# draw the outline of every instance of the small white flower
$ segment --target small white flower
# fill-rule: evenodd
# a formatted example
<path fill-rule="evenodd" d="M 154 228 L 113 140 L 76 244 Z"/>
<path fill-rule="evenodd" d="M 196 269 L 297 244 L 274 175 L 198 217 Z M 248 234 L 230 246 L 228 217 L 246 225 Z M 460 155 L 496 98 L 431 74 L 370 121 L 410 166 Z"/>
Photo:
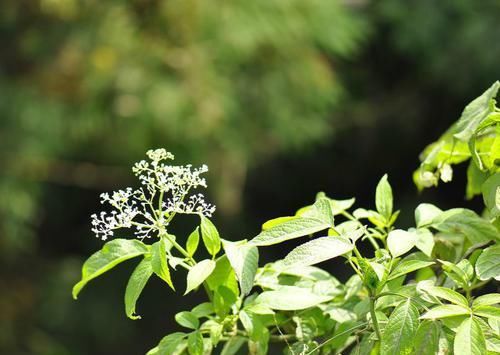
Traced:
<path fill-rule="evenodd" d="M 206 202 L 202 193 L 190 195 L 191 191 L 200 187 L 207 188 L 206 180 L 201 175 L 209 170 L 205 164 L 198 168 L 194 168 L 190 165 L 181 166 L 165 165 L 164 160 L 174 160 L 174 155 L 164 149 L 148 150 L 147 155 L 150 161 L 142 160 L 134 164 L 132 170 L 144 187 L 134 190 L 130 187 L 110 193 L 101 194 L 101 204 L 108 204 L 114 209 L 110 212 L 103 212 L 92 215 L 92 230 L 96 235 L 104 240 L 114 235 L 114 231 L 122 228 L 135 229 L 134 234 L 141 239 L 148 238 L 165 230 L 175 214 L 198 214 L 211 217 L 215 210 L 215 206 Z"/>

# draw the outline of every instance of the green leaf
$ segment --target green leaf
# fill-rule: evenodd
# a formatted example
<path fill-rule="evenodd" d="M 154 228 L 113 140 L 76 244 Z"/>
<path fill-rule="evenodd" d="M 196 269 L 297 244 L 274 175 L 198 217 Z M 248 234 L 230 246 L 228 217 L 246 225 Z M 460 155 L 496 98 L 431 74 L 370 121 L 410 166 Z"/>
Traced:
<path fill-rule="evenodd" d="M 209 287 L 212 291 L 217 291 L 220 286 L 224 286 L 230 290 L 234 295 L 239 295 L 238 283 L 236 277 L 235 273 L 226 255 L 224 255 L 217 259 L 215 268 L 210 276 L 206 280 Z"/>
<path fill-rule="evenodd" d="M 433 249 L 435 244 L 434 237 L 432 233 L 429 229 L 425 228 L 420 228 L 413 232 L 416 233 L 415 246 L 420 250 L 426 255 L 429 257 L 431 257 Z"/>
<path fill-rule="evenodd" d="M 466 106 L 460 118 L 453 127 L 454 137 L 465 142 L 471 138 L 480 124 L 493 110 L 492 102 L 497 94 L 500 86 L 500 82 L 496 81 L 492 86 L 485 91 L 482 95 L 475 99 Z"/>
<path fill-rule="evenodd" d="M 190 333 L 188 337 L 188 351 L 190 355 L 203 355 L 204 345 L 202 334 L 198 331 L 197 331 Z"/>
<path fill-rule="evenodd" d="M 483 198 L 485 204 L 489 211 L 490 215 L 494 218 L 500 216 L 500 172 L 498 172 L 488 178 L 482 186 L 482 190 Z"/>
<path fill-rule="evenodd" d="M 475 315 L 483 317 L 500 321 L 500 308 L 494 306 L 484 305 L 482 306 L 478 306 L 473 309 L 473 312 Z"/>
<path fill-rule="evenodd" d="M 433 308 L 420 317 L 422 319 L 438 319 L 457 316 L 462 315 L 468 315 L 471 311 L 467 308 L 460 306 L 452 304 L 447 304 L 445 305 L 440 305 Z"/>
<path fill-rule="evenodd" d="M 313 206 L 317 212 L 317 217 L 329 225 L 329 227 L 334 227 L 335 223 L 334 222 L 334 217 L 332 209 L 331 204 L 328 198 L 323 197 L 319 197 L 315 202 Z"/>
<path fill-rule="evenodd" d="M 477 276 L 480 280 L 487 280 L 494 277 L 498 281 L 500 281 L 500 245 L 496 245 L 492 246 L 485 249 L 478 258 L 475 265 L 475 268 Z"/>
<path fill-rule="evenodd" d="M 453 263 L 443 260 L 437 259 L 442 265 L 442 267 L 446 274 L 448 276 L 459 286 L 463 288 L 467 288 L 471 277 L 471 275 L 467 272 Z"/>
<path fill-rule="evenodd" d="M 203 323 L 203 324 L 200 329 L 202 333 L 207 330 L 208 330 L 210 334 L 210 338 L 209 339 L 205 339 L 204 342 L 205 349 L 209 348 L 211 353 L 212 348 L 216 346 L 218 346 L 217 345 L 221 339 L 224 326 L 224 325 L 212 319 L 210 319 Z M 207 341 L 210 340 L 210 342 Z M 205 352 L 206 354 L 206 349 Z"/>
<path fill-rule="evenodd" d="M 331 259 L 349 252 L 353 249 L 353 246 L 347 238 L 339 237 L 321 237 L 305 243 L 292 250 L 285 258 L 283 262 L 284 267 L 289 268 L 308 266 L 312 265 Z"/>
<path fill-rule="evenodd" d="M 395 229 L 388 234 L 387 240 L 388 248 L 394 258 L 404 254 L 409 251 L 415 246 L 416 240 L 416 234 L 399 229 Z"/>
<path fill-rule="evenodd" d="M 175 315 L 175 319 L 178 324 L 186 328 L 192 329 L 194 330 L 199 328 L 199 320 L 195 315 L 193 312 L 185 311 L 181 311 L 183 312 L 180 312 Z"/>
<path fill-rule="evenodd" d="M 220 250 L 221 246 L 221 242 L 219 234 L 216 228 L 212 222 L 206 217 L 200 214 L 201 222 L 201 233 L 204 244 L 206 248 L 210 255 L 215 256 Z"/>
<path fill-rule="evenodd" d="M 201 261 L 192 267 L 189 271 L 187 277 L 187 283 L 186 290 L 184 294 L 188 293 L 203 283 L 210 275 L 213 271 L 216 265 L 215 261 L 206 259 Z"/>
<path fill-rule="evenodd" d="M 437 207 L 431 204 L 425 203 L 421 203 L 423 204 L 418 205 L 415 211 L 415 216 L 416 226 L 419 228 L 430 225 L 436 217 L 440 215 L 443 211 Z"/>
<path fill-rule="evenodd" d="M 425 286 L 420 289 L 432 296 L 444 299 L 450 302 L 463 307 L 467 308 L 469 307 L 467 299 L 462 295 L 457 292 L 445 287 L 431 286 Z"/>
<path fill-rule="evenodd" d="M 392 189 L 388 181 L 387 173 L 380 180 L 376 188 L 376 208 L 379 213 L 385 217 L 386 221 L 389 221 L 392 214 L 393 208 L 393 198 Z"/>
<path fill-rule="evenodd" d="M 192 257 L 195 253 L 198 247 L 199 243 L 199 227 L 197 227 L 189 236 L 186 243 L 186 250 L 188 254 Z"/>
<path fill-rule="evenodd" d="M 227 241 L 223 241 L 223 246 L 229 261 L 234 270 L 240 285 L 242 295 L 246 295 L 252 290 L 255 275 L 257 271 L 259 255 L 257 247 L 247 244 L 239 244 Z"/>
<path fill-rule="evenodd" d="M 183 352 L 187 345 L 184 340 L 187 334 L 181 332 L 177 332 L 168 335 L 163 338 L 158 345 L 158 346 L 150 350 L 146 355 L 166 355 L 164 354 L 173 355 L 179 355 Z"/>
<path fill-rule="evenodd" d="M 468 166 L 467 172 L 466 199 L 472 199 L 476 195 L 481 193 L 481 188 L 484 183 L 488 177 L 488 173 L 481 171 L 473 160 L 471 160 Z"/>
<path fill-rule="evenodd" d="M 476 307 L 490 305 L 499 304 L 500 302 L 500 293 L 490 293 L 492 294 L 488 294 L 480 296 L 474 299 L 472 305 L 473 309 Z"/>
<path fill-rule="evenodd" d="M 360 266 L 362 274 L 363 279 L 363 283 L 368 289 L 372 290 L 376 290 L 380 284 L 380 280 L 371 263 L 370 263 L 363 258 L 359 258 L 361 259 L 357 259 L 358 265 Z"/>
<path fill-rule="evenodd" d="M 194 307 L 191 311 L 197 318 L 207 317 L 212 314 L 214 313 L 214 308 L 212 304 L 213 303 L 205 302 Z"/>
<path fill-rule="evenodd" d="M 231 307 L 236 303 L 237 299 L 237 293 L 231 289 L 223 285 L 221 285 L 215 290 L 213 300 L 214 308 L 218 316 L 222 319 L 226 316 Z M 237 284 L 236 287 L 237 289 Z"/>
<path fill-rule="evenodd" d="M 430 321 L 426 320 L 421 323 L 418 328 L 415 336 L 414 345 L 414 355 L 434 355 L 439 353 L 439 343 L 440 327 L 437 322 Z"/>
<path fill-rule="evenodd" d="M 455 234 L 460 233 L 466 236 L 472 244 L 479 244 L 487 242 L 491 240 L 500 240 L 500 234 L 496 228 L 487 220 L 479 216 L 473 211 L 462 208 L 453 208 L 442 213 L 433 220 L 432 226 L 442 232 Z"/>
<path fill-rule="evenodd" d="M 414 260 L 402 260 L 391 272 L 389 275 L 388 280 L 392 280 L 404 275 L 426 267 L 430 266 L 435 263 L 430 261 Z"/>
<path fill-rule="evenodd" d="M 246 338 L 237 336 L 233 337 L 231 337 L 225 344 L 221 352 L 221 355 L 236 355 L 240 349 L 246 341 Z"/>
<path fill-rule="evenodd" d="M 262 232 L 250 241 L 251 244 L 258 246 L 266 246 L 280 243 L 284 241 L 312 234 L 328 228 L 330 224 L 315 218 L 308 218 L 303 217 L 287 221 Z"/>
<path fill-rule="evenodd" d="M 407 299 L 407 301 L 401 302 L 393 311 L 383 332 L 381 342 L 381 354 L 411 354 L 415 337 L 419 324 L 419 313 L 417 307 L 413 305 L 410 299 Z"/>
<path fill-rule="evenodd" d="M 141 317 L 135 314 L 136 303 L 146 284 L 149 279 L 153 273 L 152 264 L 150 258 L 146 257 L 140 262 L 133 272 L 130 278 L 126 287 L 125 296 L 125 308 L 126 314 L 129 318 L 134 319 L 140 319 Z"/>
<path fill-rule="evenodd" d="M 258 296 L 255 301 L 257 303 L 261 303 L 271 309 L 278 310 L 300 310 L 316 306 L 324 302 L 331 300 L 333 296 L 318 295 L 314 293 L 310 289 L 293 286 L 283 286 L 278 289 L 271 291 L 265 291 Z"/>
<path fill-rule="evenodd" d="M 329 199 L 331 205 L 332 213 L 335 215 L 342 213 L 342 212 L 347 210 L 353 206 L 355 202 L 355 198 L 351 198 L 349 199 L 339 200 Z"/>
<path fill-rule="evenodd" d="M 151 259 L 152 269 L 156 275 L 158 275 L 162 279 L 174 290 L 175 290 L 174 286 L 172 282 L 168 265 L 166 253 L 166 249 L 165 240 L 162 238 L 157 242 L 151 245 L 151 255 L 152 255 Z"/>
<path fill-rule="evenodd" d="M 276 226 L 288 221 L 293 220 L 301 218 L 297 216 L 286 216 L 284 217 L 280 217 L 272 219 L 266 222 L 262 225 L 262 229 L 263 231 L 268 230 Z"/>
<path fill-rule="evenodd" d="M 462 355 L 482 355 L 486 354 L 486 344 L 484 336 L 481 328 L 477 320 L 473 317 L 467 317 L 459 327 L 455 336 L 454 345 L 454 353 Z"/>
<path fill-rule="evenodd" d="M 148 247 L 143 243 L 137 240 L 121 239 L 115 239 L 105 244 L 101 250 L 95 253 L 86 260 L 82 268 L 82 275 L 81 279 L 73 288 L 72 294 L 74 299 L 77 299 L 77 297 L 82 288 L 91 280 L 101 275 L 123 261 L 148 253 Z"/>

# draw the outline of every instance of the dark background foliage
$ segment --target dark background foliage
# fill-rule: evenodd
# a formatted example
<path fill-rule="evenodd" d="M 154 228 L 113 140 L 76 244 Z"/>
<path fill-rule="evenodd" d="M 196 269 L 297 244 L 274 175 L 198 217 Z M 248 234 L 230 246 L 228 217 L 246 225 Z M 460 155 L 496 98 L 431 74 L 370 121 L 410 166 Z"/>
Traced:
<path fill-rule="evenodd" d="M 155 345 L 161 336 L 176 328 L 172 315 L 200 300 L 201 292 L 184 298 L 171 292 L 160 280 L 151 280 L 137 306 L 143 320 L 127 320 L 122 308 L 123 289 L 134 262 L 123 265 L 89 286 L 75 303 L 70 296 L 71 287 L 78 279 L 82 261 L 103 244 L 89 233 L 89 214 L 99 210 L 98 193 L 135 184 L 128 167 L 150 148 L 163 146 L 177 155 L 178 162 L 210 165 L 208 196 L 218 205 L 215 221 L 225 239 L 252 238 L 265 220 L 294 212 L 298 208 L 312 202 L 318 190 L 336 198 L 356 197 L 358 205 L 372 206 L 376 182 L 387 171 L 394 189 L 402 227 L 413 224 L 413 208 L 421 201 L 433 202 L 444 208 L 463 205 L 479 210 L 481 201 L 464 201 L 464 170 L 457 169 L 453 183 L 419 194 L 410 180 L 421 150 L 457 119 L 465 104 L 485 90 L 499 75 L 500 41 L 500 3 L 496 1 L 330 1 L 249 1 L 145 0 L 121 1 L 38 0 L 5 1 L 0 4 L 0 266 L 0 354 L 138 354 Z M 186 218 L 173 227 L 181 239 L 189 233 L 193 222 Z M 264 249 L 262 262 L 276 259 L 285 250 Z M 342 263 L 324 265 L 339 278 L 345 278 Z M 182 290 L 182 276 L 176 280 Z"/>

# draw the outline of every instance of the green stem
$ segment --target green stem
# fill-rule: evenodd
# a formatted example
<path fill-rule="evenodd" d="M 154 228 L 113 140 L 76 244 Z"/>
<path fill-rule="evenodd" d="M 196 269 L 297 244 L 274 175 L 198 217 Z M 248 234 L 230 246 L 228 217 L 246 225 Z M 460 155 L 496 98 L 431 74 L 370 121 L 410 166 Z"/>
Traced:
<path fill-rule="evenodd" d="M 363 227 L 363 224 L 358 220 L 350 213 L 344 210 L 340 212 L 342 213 L 341 214 L 348 219 L 356 222 L 361 226 Z M 372 245 L 376 251 L 380 249 L 380 247 L 376 241 L 370 233 L 368 233 L 367 232 L 366 237 Z"/>
<path fill-rule="evenodd" d="M 378 340 L 381 340 L 381 334 L 379 326 L 378 321 L 375 310 L 375 303 L 376 297 L 372 296 L 370 296 L 370 313 L 372 320 L 373 326 L 375 330 L 375 332 L 378 338 Z"/>
<path fill-rule="evenodd" d="M 165 232 L 165 233 L 161 234 L 163 235 L 171 242 L 175 249 L 179 251 L 182 255 L 186 257 L 191 264 L 191 266 L 197 265 L 196 264 L 196 262 L 182 246 L 176 242 L 174 238 L 172 238 L 172 236 Z M 213 299 L 212 293 L 206 281 L 203 281 L 203 286 L 208 297 L 211 302 Z"/>

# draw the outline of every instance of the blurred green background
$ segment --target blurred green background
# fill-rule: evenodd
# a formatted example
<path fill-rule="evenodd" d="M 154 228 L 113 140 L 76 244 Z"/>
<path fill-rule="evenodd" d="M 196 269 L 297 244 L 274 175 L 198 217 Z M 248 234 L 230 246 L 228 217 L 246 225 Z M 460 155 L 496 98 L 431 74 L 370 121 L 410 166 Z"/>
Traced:
<path fill-rule="evenodd" d="M 382 174 L 388 171 L 404 226 L 412 223 L 412 210 L 422 199 L 446 207 L 461 205 L 479 209 L 480 201 L 464 202 L 464 174 L 458 169 L 454 183 L 418 195 L 410 179 L 421 149 L 457 119 L 464 105 L 500 78 L 500 0 L 411 1 L 383 0 L 255 0 L 211 1 L 189 0 L 5 0 L 0 3 L 0 354 L 139 354 L 154 346 L 164 334 L 176 329 L 172 315 L 199 301 L 197 293 L 188 298 L 173 294 L 158 280 L 150 281 L 137 308 L 144 319 L 129 321 L 122 310 L 123 289 L 134 262 L 123 265 L 87 288 L 75 303 L 69 292 L 79 277 L 81 262 L 103 244 L 90 233 L 89 214 L 100 210 L 98 193 L 136 184 L 128 168 L 150 148 L 163 147 L 176 154 L 178 163 L 209 164 L 208 195 L 219 206 L 214 218 L 225 239 L 240 239 L 255 236 L 264 220 L 289 213 L 311 202 L 319 189 L 336 198 L 357 197 L 360 204 L 372 205 L 374 187 Z M 283 251 L 265 250 L 262 262 L 279 257 Z M 175 229 L 181 237 L 193 228 L 183 221 Z"/>

